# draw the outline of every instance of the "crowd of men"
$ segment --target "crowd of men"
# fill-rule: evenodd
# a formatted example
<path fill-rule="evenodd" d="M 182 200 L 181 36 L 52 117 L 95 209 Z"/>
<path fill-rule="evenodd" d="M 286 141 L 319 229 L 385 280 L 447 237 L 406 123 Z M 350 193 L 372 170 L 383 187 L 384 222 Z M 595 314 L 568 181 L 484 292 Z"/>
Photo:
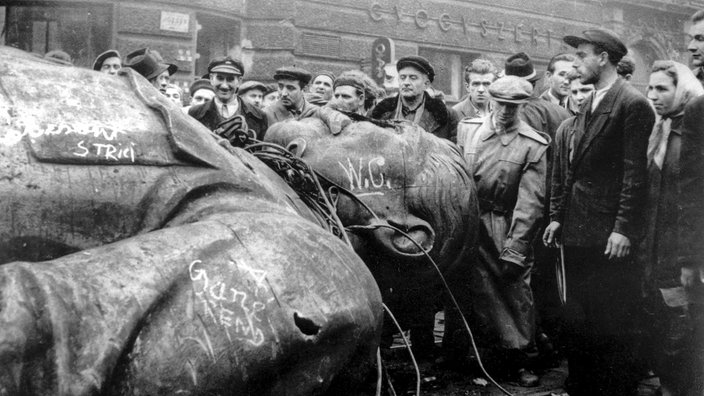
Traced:
<path fill-rule="evenodd" d="M 336 75 L 327 71 L 310 72 L 297 67 L 280 67 L 274 74 L 275 85 L 243 80 L 246 71 L 242 62 L 227 56 L 211 60 L 206 75 L 190 84 L 190 101 L 183 110 L 212 130 L 235 115 L 243 116 L 249 129 L 261 140 L 271 124 L 289 119 L 326 116 L 336 110 L 381 120 L 398 119 L 414 122 L 432 134 L 456 143 L 473 175 L 480 204 L 481 229 L 475 264 L 487 277 L 472 285 L 472 325 L 476 326 L 479 345 L 522 385 L 536 385 L 539 379 L 531 370 L 527 352 L 549 336 L 567 358 L 570 372 L 566 387 L 570 395 L 634 395 L 639 381 L 649 370 L 659 377 L 662 395 L 704 395 L 704 250 L 702 238 L 704 210 L 704 99 L 698 99 L 704 92 L 704 10 L 692 15 L 689 46 L 695 70 L 671 60 L 658 60 L 652 65 L 646 96 L 628 83 L 635 69 L 623 42 L 611 31 L 596 29 L 563 38 L 573 51 L 554 55 L 544 73 L 535 69 L 528 53 L 511 54 L 500 68 L 485 59 L 476 59 L 464 69 L 466 98 L 449 108 L 432 87 L 436 70 L 423 56 L 408 56 L 397 60 L 398 94 L 390 96 L 361 71 L 353 70 Z M 96 59 L 93 69 L 113 75 L 122 67 L 132 68 L 179 106 L 185 98 L 180 88 L 169 81 L 177 66 L 164 62 L 156 52 L 145 48 L 129 53 L 123 60 L 117 50 L 106 51 Z M 422 334 L 428 329 L 411 329 L 411 338 L 420 350 L 433 339 Z M 449 350 L 462 343 L 462 335 L 446 337 L 442 348 Z M 467 360 L 468 355 L 453 353 L 448 365 Z M 543 80 L 548 89 L 536 93 L 536 82 Z"/>

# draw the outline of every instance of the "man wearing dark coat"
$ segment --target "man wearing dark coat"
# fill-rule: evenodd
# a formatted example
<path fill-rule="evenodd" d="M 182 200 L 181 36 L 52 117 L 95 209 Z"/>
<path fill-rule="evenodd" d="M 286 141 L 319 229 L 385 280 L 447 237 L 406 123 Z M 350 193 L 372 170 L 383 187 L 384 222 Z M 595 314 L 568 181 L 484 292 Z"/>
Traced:
<path fill-rule="evenodd" d="M 191 107 L 188 114 L 213 131 L 224 121 L 236 115 L 244 116 L 247 123 L 248 128 L 256 133 L 256 138 L 261 139 L 265 133 L 268 126 L 267 120 L 263 113 L 254 106 L 244 102 L 238 97 L 237 92 L 244 70 L 243 63 L 228 56 L 213 59 L 208 66 L 209 77 L 216 94 L 215 98 L 208 102 Z"/>
<path fill-rule="evenodd" d="M 426 91 L 434 80 L 435 72 L 428 60 L 419 56 L 408 56 L 398 60 L 397 65 L 399 88 L 399 95 L 382 100 L 372 111 L 371 118 L 384 120 L 395 119 L 406 119 L 419 125 L 428 132 L 456 143 L 457 126 L 458 120 L 457 114 L 452 110 L 447 108 L 442 100 L 431 97 Z"/>
<path fill-rule="evenodd" d="M 631 395 L 636 393 L 639 375 L 633 355 L 633 334 L 629 334 L 635 320 L 634 306 L 639 290 L 639 271 L 630 255 L 642 232 L 646 191 L 648 137 L 654 125 L 654 114 L 646 98 L 617 75 L 616 68 L 619 61 L 627 52 L 625 45 L 612 33 L 601 29 L 583 31 L 583 36 L 565 36 L 564 42 L 577 49 L 574 65 L 583 84 L 594 83 L 595 93 L 580 108 L 569 144 L 569 164 L 566 179 L 561 189 L 552 188 L 551 219 L 543 237 L 547 244 L 553 243 L 559 232 L 564 249 L 567 292 L 566 319 L 567 345 L 566 350 L 570 372 L 566 386 L 570 395 Z"/>

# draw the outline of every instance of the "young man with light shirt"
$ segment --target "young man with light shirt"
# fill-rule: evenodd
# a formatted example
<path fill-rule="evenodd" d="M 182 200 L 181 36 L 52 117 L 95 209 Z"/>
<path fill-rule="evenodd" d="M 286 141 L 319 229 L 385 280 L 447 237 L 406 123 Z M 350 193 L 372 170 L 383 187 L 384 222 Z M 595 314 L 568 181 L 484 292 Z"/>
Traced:
<path fill-rule="evenodd" d="M 569 81 L 567 81 L 567 74 L 573 69 L 572 67 L 575 57 L 570 54 L 558 54 L 552 58 L 548 64 L 547 70 L 545 74 L 549 87 L 539 98 L 550 102 L 568 110 L 570 106 L 569 101 Z"/>
<path fill-rule="evenodd" d="M 452 108 L 458 115 L 459 119 L 468 118 L 474 118 L 483 117 L 489 114 L 491 110 L 488 89 L 492 82 L 497 79 L 497 71 L 494 65 L 490 61 L 483 59 L 477 59 L 464 69 L 465 88 L 468 94 L 466 99 L 458 103 Z"/>
<path fill-rule="evenodd" d="M 262 138 L 268 126 L 266 117 L 258 108 L 242 101 L 237 95 L 237 90 L 240 84 L 244 69 L 243 63 L 228 56 L 214 59 L 210 63 L 208 67 L 210 82 L 215 92 L 215 98 L 209 102 L 191 107 L 189 114 L 211 130 L 215 130 L 222 122 L 236 115 L 244 116 L 249 129 L 253 130 L 258 138 Z"/>
<path fill-rule="evenodd" d="M 704 10 L 699 10 L 691 16 L 691 25 L 688 31 L 689 44 L 687 48 L 692 57 L 692 64 L 694 67 L 692 70 L 700 83 L 704 84 Z"/>

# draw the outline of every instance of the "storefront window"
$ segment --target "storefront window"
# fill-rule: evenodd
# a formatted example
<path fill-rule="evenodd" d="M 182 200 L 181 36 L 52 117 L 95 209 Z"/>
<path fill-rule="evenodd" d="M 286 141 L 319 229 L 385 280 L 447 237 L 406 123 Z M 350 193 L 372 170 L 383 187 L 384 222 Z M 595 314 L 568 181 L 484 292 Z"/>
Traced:
<path fill-rule="evenodd" d="M 240 22 L 231 19 L 202 13 L 198 13 L 196 17 L 198 25 L 197 38 L 197 49 L 198 57 L 196 63 L 196 76 L 200 76 L 207 73 L 207 66 L 211 59 L 221 56 L 231 54 L 240 43 Z"/>
<path fill-rule="evenodd" d="M 51 50 L 61 50 L 67 52 L 71 57 L 75 65 L 89 67 L 97 55 L 110 47 L 111 21 L 111 8 L 107 6 L 77 6 L 63 5 L 49 6 L 38 5 L 34 6 L 4 6 L 5 12 L 1 14 L 3 26 L 2 35 L 4 44 L 42 55 Z"/>
<path fill-rule="evenodd" d="M 446 102 L 453 103 L 458 101 L 463 97 L 465 93 L 463 77 L 463 70 L 464 66 L 469 64 L 480 55 L 476 54 L 457 53 L 449 52 L 443 52 L 432 49 L 420 48 L 419 55 L 428 59 L 434 67 L 436 76 L 433 84 L 433 88 L 444 93 Z"/>

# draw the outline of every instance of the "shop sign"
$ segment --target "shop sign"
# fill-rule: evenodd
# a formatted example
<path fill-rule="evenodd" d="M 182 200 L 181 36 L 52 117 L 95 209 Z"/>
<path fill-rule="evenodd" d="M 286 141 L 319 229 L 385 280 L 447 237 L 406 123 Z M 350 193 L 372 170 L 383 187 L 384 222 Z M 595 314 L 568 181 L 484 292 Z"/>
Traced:
<path fill-rule="evenodd" d="M 176 32 L 183 33 L 188 33 L 189 29 L 190 15 L 186 13 L 169 12 L 165 11 L 161 11 L 160 29 L 166 31 Z"/>

